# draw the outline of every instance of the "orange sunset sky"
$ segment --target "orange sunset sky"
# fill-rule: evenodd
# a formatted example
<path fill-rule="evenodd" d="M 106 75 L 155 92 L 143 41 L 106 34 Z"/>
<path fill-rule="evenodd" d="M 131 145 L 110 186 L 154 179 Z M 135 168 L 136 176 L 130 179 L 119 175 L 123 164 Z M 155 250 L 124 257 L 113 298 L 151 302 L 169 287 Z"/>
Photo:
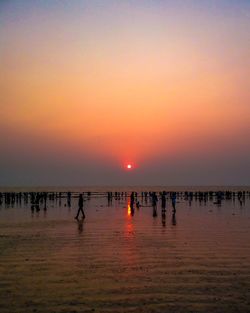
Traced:
<path fill-rule="evenodd" d="M 233 0 L 209 1 L 104 1 L 37 1 L 13 1 L 0 1 L 0 143 L 1 147 L 0 162 L 1 175 L 0 185 L 93 185 L 152 184 L 163 185 L 208 184 L 215 185 L 250 184 L 250 2 Z M 124 166 L 130 162 L 135 167 L 130 171 L 125 171 Z"/>

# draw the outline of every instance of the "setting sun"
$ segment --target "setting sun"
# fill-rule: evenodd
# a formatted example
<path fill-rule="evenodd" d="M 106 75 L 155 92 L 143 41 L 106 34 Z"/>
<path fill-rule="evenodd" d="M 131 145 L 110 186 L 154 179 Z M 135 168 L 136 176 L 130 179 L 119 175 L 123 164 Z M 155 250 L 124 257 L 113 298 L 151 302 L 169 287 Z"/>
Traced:
<path fill-rule="evenodd" d="M 132 171 L 136 169 L 137 168 L 137 164 L 133 162 L 129 161 L 130 162 L 124 162 L 124 166 L 123 164 L 124 169 L 128 171 Z"/>

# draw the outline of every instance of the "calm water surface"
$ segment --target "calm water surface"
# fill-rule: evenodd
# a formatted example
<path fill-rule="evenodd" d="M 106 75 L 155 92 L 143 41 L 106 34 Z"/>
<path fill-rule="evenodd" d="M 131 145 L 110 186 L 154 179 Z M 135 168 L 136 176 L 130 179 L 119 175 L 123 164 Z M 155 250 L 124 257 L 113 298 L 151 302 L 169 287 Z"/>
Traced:
<path fill-rule="evenodd" d="M 150 201 L 146 202 L 131 215 L 128 197 L 114 198 L 111 205 L 103 194 L 93 194 L 84 204 L 86 219 L 78 222 L 74 219 L 77 209 L 77 198 L 73 198 L 69 208 L 66 199 L 48 202 L 47 210 L 31 211 L 30 205 L 0 206 L 0 304 L 1 312 L 157 312 L 250 312 L 250 202 L 248 196 L 242 204 L 237 200 L 223 200 L 220 206 L 213 201 L 186 201 L 183 196 L 178 198 L 176 206 L 176 214 L 173 214 L 170 199 L 168 199 L 166 213 L 162 214 L 161 206 L 158 202 L 157 216 L 153 216 L 153 211 Z"/>

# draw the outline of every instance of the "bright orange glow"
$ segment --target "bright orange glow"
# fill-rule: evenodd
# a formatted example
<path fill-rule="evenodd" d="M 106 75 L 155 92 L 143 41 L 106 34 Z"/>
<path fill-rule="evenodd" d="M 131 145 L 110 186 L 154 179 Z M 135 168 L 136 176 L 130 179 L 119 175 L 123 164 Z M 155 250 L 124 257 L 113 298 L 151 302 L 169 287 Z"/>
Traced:
<path fill-rule="evenodd" d="M 115 164 L 115 169 L 134 174 L 140 165 L 141 171 L 160 166 L 159 159 L 163 164 L 180 166 L 177 160 L 197 157 L 198 153 L 209 157 L 220 154 L 226 158 L 240 147 L 245 154 L 250 152 L 244 140 L 250 133 L 250 117 L 249 94 L 250 77 L 248 72 L 249 64 L 249 19 L 239 10 L 232 9 L 232 18 L 222 11 L 214 15 L 204 8 L 202 17 L 196 16 L 198 10 L 188 5 L 171 5 L 168 10 L 168 1 L 152 1 L 152 6 L 146 5 L 147 1 L 135 1 L 136 5 L 128 5 L 129 1 L 108 1 L 110 8 L 102 11 L 95 1 L 88 1 L 89 10 L 78 9 L 77 1 L 71 1 L 66 11 L 56 10 L 54 5 L 41 9 L 20 10 L 14 5 L 20 17 L 14 21 L 7 5 L 1 12 L 4 27 L 1 27 L 1 42 L 7 42 L 1 53 L 1 111 L 0 140 L 11 136 L 13 153 L 4 152 L 9 160 L 7 153 L 17 156 L 30 150 L 35 151 L 38 165 L 42 154 L 50 163 L 52 151 L 56 157 L 60 154 L 62 164 L 80 164 L 84 157 L 84 166 L 98 162 L 108 169 Z M 36 143 L 42 153 L 33 148 Z M 220 38 L 226 38 L 222 46 Z"/>
<path fill-rule="evenodd" d="M 129 203 L 128 202 L 127 211 L 127 215 L 130 216 L 131 216 L 131 208 Z"/>

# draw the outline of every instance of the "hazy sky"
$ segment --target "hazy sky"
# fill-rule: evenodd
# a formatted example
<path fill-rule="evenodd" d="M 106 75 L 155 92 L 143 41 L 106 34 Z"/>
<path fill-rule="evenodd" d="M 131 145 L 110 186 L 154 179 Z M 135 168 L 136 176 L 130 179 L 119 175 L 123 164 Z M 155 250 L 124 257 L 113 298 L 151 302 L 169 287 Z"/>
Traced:
<path fill-rule="evenodd" d="M 0 185 L 136 185 L 140 184 L 175 185 L 196 184 L 235 185 L 250 184 L 250 1 L 228 0 L 178 1 L 136 0 L 86 0 L 78 1 L 15 0 L 0 1 Z M 124 167 L 131 162 L 135 168 L 127 172 Z"/>

